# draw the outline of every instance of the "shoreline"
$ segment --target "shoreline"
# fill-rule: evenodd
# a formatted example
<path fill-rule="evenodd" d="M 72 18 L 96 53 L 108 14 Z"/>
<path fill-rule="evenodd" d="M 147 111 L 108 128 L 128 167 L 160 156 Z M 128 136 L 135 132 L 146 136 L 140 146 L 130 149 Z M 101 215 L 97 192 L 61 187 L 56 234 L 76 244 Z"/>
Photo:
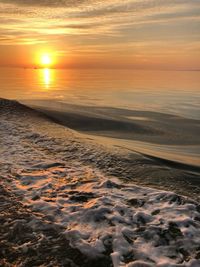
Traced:
<path fill-rule="evenodd" d="M 1 181 L 2 223 L 1 246 L 4 252 L 0 262 L 3 266 L 25 263 L 29 266 L 36 266 L 52 264 L 56 266 L 109 267 L 130 267 L 144 264 L 149 267 L 156 266 L 163 267 L 178 264 L 182 267 L 191 267 L 200 265 L 199 255 L 200 217 L 199 204 L 190 198 L 198 200 L 198 195 L 199 174 L 168 166 L 163 162 L 158 162 L 154 159 L 150 159 L 137 153 L 126 153 L 118 147 L 113 150 L 61 125 L 56 124 L 49 118 L 41 113 L 15 102 L 0 99 L 0 135 L 1 145 L 0 149 Z M 172 192 L 178 186 L 177 193 L 187 189 L 188 197 L 184 197 Z M 190 178 L 190 184 L 184 183 Z M 175 251 L 174 246 L 181 248 Z M 196 180 L 196 195 L 194 188 Z"/>
<path fill-rule="evenodd" d="M 116 143 L 107 142 L 107 138 L 102 138 L 98 136 L 82 133 L 67 127 L 65 123 L 64 124 L 48 114 L 44 113 L 44 110 L 36 109 L 30 107 L 23 104 L 18 104 L 20 102 L 14 101 L 16 104 L 24 108 L 34 116 L 36 115 L 43 120 L 49 122 L 49 125 L 53 125 L 51 134 L 55 138 L 59 138 L 65 145 L 65 142 L 69 137 L 72 138 L 72 147 L 68 150 L 72 149 L 74 156 L 85 164 L 90 164 L 95 168 L 97 168 L 109 175 L 118 177 L 125 180 L 134 182 L 139 185 L 154 187 L 163 190 L 173 191 L 178 194 L 184 195 L 199 201 L 200 189 L 199 183 L 200 177 L 200 171 L 199 166 L 188 164 L 186 164 L 147 154 L 137 150 L 127 149 L 126 147 L 116 146 Z M 40 127 L 40 131 L 45 135 L 47 130 L 46 127 Z M 90 153 L 97 156 L 92 157 L 88 157 Z M 12 106 L 13 101 L 8 101 Z M 84 156 L 79 157 L 82 152 Z M 105 157 L 108 162 L 103 161 Z M 33 122 L 38 124 L 37 120 Z M 70 145 L 68 141 L 66 145 Z M 70 152 L 68 157 L 71 157 Z"/>

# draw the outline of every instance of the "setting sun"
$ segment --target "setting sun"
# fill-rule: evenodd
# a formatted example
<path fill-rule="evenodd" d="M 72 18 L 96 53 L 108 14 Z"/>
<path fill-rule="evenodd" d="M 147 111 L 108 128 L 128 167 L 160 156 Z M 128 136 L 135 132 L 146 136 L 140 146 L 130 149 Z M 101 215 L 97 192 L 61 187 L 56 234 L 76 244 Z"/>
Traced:
<path fill-rule="evenodd" d="M 47 54 L 43 55 L 42 54 L 41 61 L 42 65 L 47 66 L 51 65 L 52 64 L 52 60 L 50 56 Z"/>

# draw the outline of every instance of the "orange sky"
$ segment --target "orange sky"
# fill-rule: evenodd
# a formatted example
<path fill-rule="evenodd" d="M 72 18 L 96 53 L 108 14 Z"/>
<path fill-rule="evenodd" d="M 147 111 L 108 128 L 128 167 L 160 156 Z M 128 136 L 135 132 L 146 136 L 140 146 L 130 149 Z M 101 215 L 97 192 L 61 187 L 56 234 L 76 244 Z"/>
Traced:
<path fill-rule="evenodd" d="M 200 39 L 199 35 L 200 21 L 200 6 L 198 0 L 93 0 L 47 0 L 43 1 L 37 0 L 0 0 L 0 66 L 18 66 L 25 67 L 39 66 L 42 53 L 49 53 L 53 61 L 53 67 L 79 67 L 84 68 L 88 67 L 119 68 L 128 68 L 191 69 L 200 69 Z"/>

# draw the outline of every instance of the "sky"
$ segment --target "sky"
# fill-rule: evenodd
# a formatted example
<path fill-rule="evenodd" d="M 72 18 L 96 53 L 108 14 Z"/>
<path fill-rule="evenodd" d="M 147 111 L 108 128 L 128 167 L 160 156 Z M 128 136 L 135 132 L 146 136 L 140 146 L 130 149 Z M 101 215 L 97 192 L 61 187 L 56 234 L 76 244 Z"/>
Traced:
<path fill-rule="evenodd" d="M 0 66 L 25 67 L 39 66 L 42 54 L 49 54 L 53 62 L 53 67 L 62 68 L 74 67 L 79 68 L 128 68 L 151 69 L 174 69 L 193 70 L 200 69 L 200 0 L 42 0 L 0 0 Z"/>

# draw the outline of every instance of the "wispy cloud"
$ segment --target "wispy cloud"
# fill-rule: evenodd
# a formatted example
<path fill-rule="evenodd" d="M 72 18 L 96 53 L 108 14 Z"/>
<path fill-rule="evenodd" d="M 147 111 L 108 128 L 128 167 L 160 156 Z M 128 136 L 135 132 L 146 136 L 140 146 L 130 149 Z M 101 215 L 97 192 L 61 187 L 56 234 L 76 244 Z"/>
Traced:
<path fill-rule="evenodd" d="M 87 0 L 68 0 L 42 0 L 44 1 L 38 0 L 7 0 L 3 0 L 0 2 L 7 3 L 16 4 L 20 5 L 31 6 L 37 6 L 54 7 L 63 7 L 70 6 L 70 7 L 75 5 L 79 5 L 85 2 L 87 2 Z"/>

